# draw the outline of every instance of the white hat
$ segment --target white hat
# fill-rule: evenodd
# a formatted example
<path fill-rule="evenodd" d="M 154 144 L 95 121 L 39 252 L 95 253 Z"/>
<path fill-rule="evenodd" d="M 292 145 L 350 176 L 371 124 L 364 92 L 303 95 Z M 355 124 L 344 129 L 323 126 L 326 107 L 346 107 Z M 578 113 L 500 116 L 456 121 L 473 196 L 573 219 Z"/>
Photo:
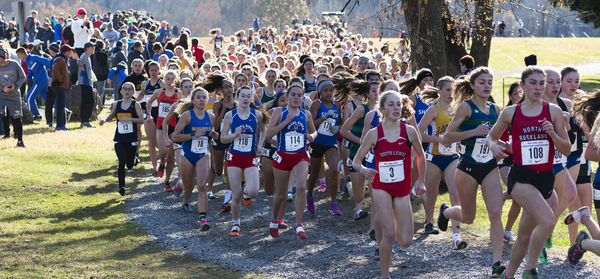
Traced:
<path fill-rule="evenodd" d="M 36 39 L 35 41 L 34 39 L 33 46 L 37 46 L 42 44 L 42 41 L 38 39 Z"/>

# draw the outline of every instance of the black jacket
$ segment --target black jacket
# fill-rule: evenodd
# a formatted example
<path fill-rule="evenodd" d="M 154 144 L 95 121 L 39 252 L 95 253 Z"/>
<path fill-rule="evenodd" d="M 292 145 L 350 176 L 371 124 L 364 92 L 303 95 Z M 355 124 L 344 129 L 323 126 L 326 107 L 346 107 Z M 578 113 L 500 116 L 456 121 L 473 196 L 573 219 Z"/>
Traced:
<path fill-rule="evenodd" d="M 138 58 L 142 60 L 143 61 L 145 60 L 143 55 L 142 52 L 135 50 L 131 50 L 128 54 L 127 61 L 129 74 L 133 72 L 131 66 L 133 60 Z"/>
<path fill-rule="evenodd" d="M 108 61 L 108 56 L 107 52 L 102 50 L 96 49 L 94 53 L 91 57 L 92 68 L 94 72 L 94 73 L 99 81 L 106 80 L 108 79 L 109 68 Z"/>

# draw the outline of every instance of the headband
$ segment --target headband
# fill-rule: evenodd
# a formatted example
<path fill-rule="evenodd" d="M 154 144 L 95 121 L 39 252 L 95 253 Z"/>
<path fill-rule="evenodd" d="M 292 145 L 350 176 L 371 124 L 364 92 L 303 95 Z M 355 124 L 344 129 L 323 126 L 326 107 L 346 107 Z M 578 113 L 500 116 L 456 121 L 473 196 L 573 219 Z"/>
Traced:
<path fill-rule="evenodd" d="M 320 83 L 319 82 L 318 89 L 319 94 L 322 90 L 324 86 L 329 85 L 334 86 L 332 81 L 328 80 L 325 80 Z"/>

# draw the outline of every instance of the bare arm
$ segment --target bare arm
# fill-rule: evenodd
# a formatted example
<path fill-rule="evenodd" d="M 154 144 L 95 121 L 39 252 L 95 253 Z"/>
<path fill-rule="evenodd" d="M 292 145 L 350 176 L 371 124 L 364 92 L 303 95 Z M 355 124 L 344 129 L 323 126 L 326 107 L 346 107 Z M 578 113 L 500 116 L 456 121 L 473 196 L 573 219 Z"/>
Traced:
<path fill-rule="evenodd" d="M 347 121 L 345 121 L 340 129 L 340 134 L 345 138 L 355 143 L 360 143 L 360 138 L 354 135 L 349 131 L 352 127 L 364 113 L 364 108 L 365 107 L 361 106 L 354 111 Z"/>
<path fill-rule="evenodd" d="M 366 155 L 372 147 L 374 147 L 377 141 L 377 129 L 370 129 L 367 133 L 362 144 L 360 146 L 352 162 L 352 167 L 357 170 L 362 174 L 368 179 L 372 179 L 378 171 L 376 170 L 367 168 L 362 165 L 362 162 Z"/>
<path fill-rule="evenodd" d="M 99 123 L 100 127 L 101 126 L 106 122 L 108 122 L 112 120 L 116 115 L 116 107 L 118 103 L 119 102 L 113 102 L 111 106 L 111 111 L 109 115 L 103 120 L 100 120 Z"/>
<path fill-rule="evenodd" d="M 241 135 L 241 127 L 239 127 L 233 132 L 235 133 L 229 133 L 231 127 L 232 121 L 232 116 L 231 111 L 226 113 L 223 119 L 223 123 L 221 132 L 220 141 L 225 144 L 231 143 L 234 139 Z"/>
<path fill-rule="evenodd" d="M 183 129 L 188 125 L 189 125 L 191 118 L 191 110 L 185 112 L 181 115 L 180 119 L 177 124 L 173 133 L 172 136 L 173 141 L 180 142 L 188 141 L 193 139 L 193 135 L 183 134 L 182 133 Z"/>
<path fill-rule="evenodd" d="M 419 138 L 419 134 L 416 129 L 406 124 L 407 133 L 408 137 L 412 144 L 412 146 L 416 153 L 417 153 L 419 165 L 418 164 L 419 178 L 415 189 L 416 195 L 422 195 L 426 190 L 424 182 L 425 180 L 426 168 L 426 164 L 425 155 L 422 144 Z"/>
<path fill-rule="evenodd" d="M 442 142 L 442 138 L 438 136 L 432 135 L 427 134 L 427 132 L 428 128 L 433 120 L 438 116 L 438 112 L 436 107 L 434 106 L 430 106 L 426 111 L 420 122 L 418 124 L 418 130 L 423 142 L 441 143 Z"/>
<path fill-rule="evenodd" d="M 504 132 L 511 124 L 512 119 L 515 112 L 515 107 L 511 106 L 504 109 L 501 113 L 497 121 L 494 125 L 489 133 L 486 137 L 486 143 L 495 158 L 503 159 L 508 156 L 504 153 L 507 151 L 512 154 L 512 150 L 508 150 L 504 147 L 499 144 L 498 141 L 501 136 Z"/>

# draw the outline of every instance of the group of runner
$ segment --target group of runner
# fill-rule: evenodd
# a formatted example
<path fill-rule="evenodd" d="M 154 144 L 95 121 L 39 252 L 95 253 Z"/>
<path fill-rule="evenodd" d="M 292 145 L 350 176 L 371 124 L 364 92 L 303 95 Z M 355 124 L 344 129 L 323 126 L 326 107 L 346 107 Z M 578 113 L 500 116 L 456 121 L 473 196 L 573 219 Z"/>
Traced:
<path fill-rule="evenodd" d="M 477 194 L 479 184 L 490 222 L 491 262 L 492 277 L 513 278 L 524 257 L 528 254 L 522 278 L 537 278 L 538 261 L 551 241 L 551 234 L 564 210 L 571 210 L 564 222 L 568 224 L 572 246 L 568 255 L 569 262 L 576 264 L 587 250 L 600 253 L 600 240 L 591 240 L 585 231 L 577 232 L 577 223 L 585 224 L 594 239 L 600 239 L 600 229 L 591 217 L 592 199 L 596 209 L 600 208 L 600 183 L 591 184 L 591 160 L 600 160 L 600 152 L 594 143 L 600 140 L 596 116 L 600 103 L 600 92 L 588 94 L 579 89 L 579 72 L 570 66 L 559 70 L 529 66 L 523 70 L 520 81 L 511 86 L 509 93 L 510 103 L 502 107 L 490 101 L 494 76 L 490 68 L 479 67 L 456 79 L 446 76 L 436 79 L 430 69 L 420 69 L 412 75 L 401 67 L 400 54 L 389 50 L 387 45 L 379 49 L 359 35 L 340 35 L 318 25 L 301 25 L 296 29 L 285 28 L 280 34 L 270 27 L 225 38 L 219 30 L 213 30 L 212 51 L 205 49 L 199 64 L 187 42 L 189 36 L 180 37 L 172 57 L 162 50 L 155 60 L 132 60 L 133 74 L 145 77 L 127 80 L 119 89 L 121 100 L 115 100 L 107 117 L 98 124 L 117 119 L 114 140 L 118 160 L 119 194 L 126 195 L 125 168 L 135 166 L 140 146 L 148 146 L 153 175 L 163 178 L 165 191 L 183 193 L 182 209 L 191 213 L 190 197 L 197 186 L 200 230 L 210 230 L 207 214 L 209 200 L 215 199 L 213 185 L 216 177 L 222 176 L 226 189 L 222 211 L 232 211 L 231 237 L 242 234 L 241 203 L 249 207 L 261 188 L 273 199 L 268 232 L 275 239 L 288 225 L 283 218 L 286 200 L 293 200 L 295 208 L 294 232 L 302 239 L 309 237 L 302 223 L 305 211 L 316 215 L 314 191 L 319 180 L 319 192 L 329 191 L 329 212 L 334 215 L 350 215 L 357 220 L 370 216 L 363 204 L 366 184 L 372 199 L 370 233 L 377 244 L 382 278 L 388 278 L 394 240 L 404 247 L 411 245 L 414 231 L 411 198 L 422 197 L 426 214 L 424 234 L 438 234 L 451 224 L 453 249 L 465 249 L 468 243 L 460 237 L 460 223 L 472 224 L 475 218 Z M 342 213 L 337 205 L 340 192 L 347 192 L 355 204 L 353 213 Z M 441 203 L 434 223 L 439 183 L 443 179 L 447 186 L 451 204 Z M 503 238 L 514 242 L 508 265 L 502 263 Z M 506 226 L 502 225 L 502 206 L 510 198 L 512 203 Z M 516 241 L 509 232 L 519 214 L 523 207 Z M 171 179 L 176 166 L 178 178 Z M 502 181 L 509 187 L 502 191 Z"/>

